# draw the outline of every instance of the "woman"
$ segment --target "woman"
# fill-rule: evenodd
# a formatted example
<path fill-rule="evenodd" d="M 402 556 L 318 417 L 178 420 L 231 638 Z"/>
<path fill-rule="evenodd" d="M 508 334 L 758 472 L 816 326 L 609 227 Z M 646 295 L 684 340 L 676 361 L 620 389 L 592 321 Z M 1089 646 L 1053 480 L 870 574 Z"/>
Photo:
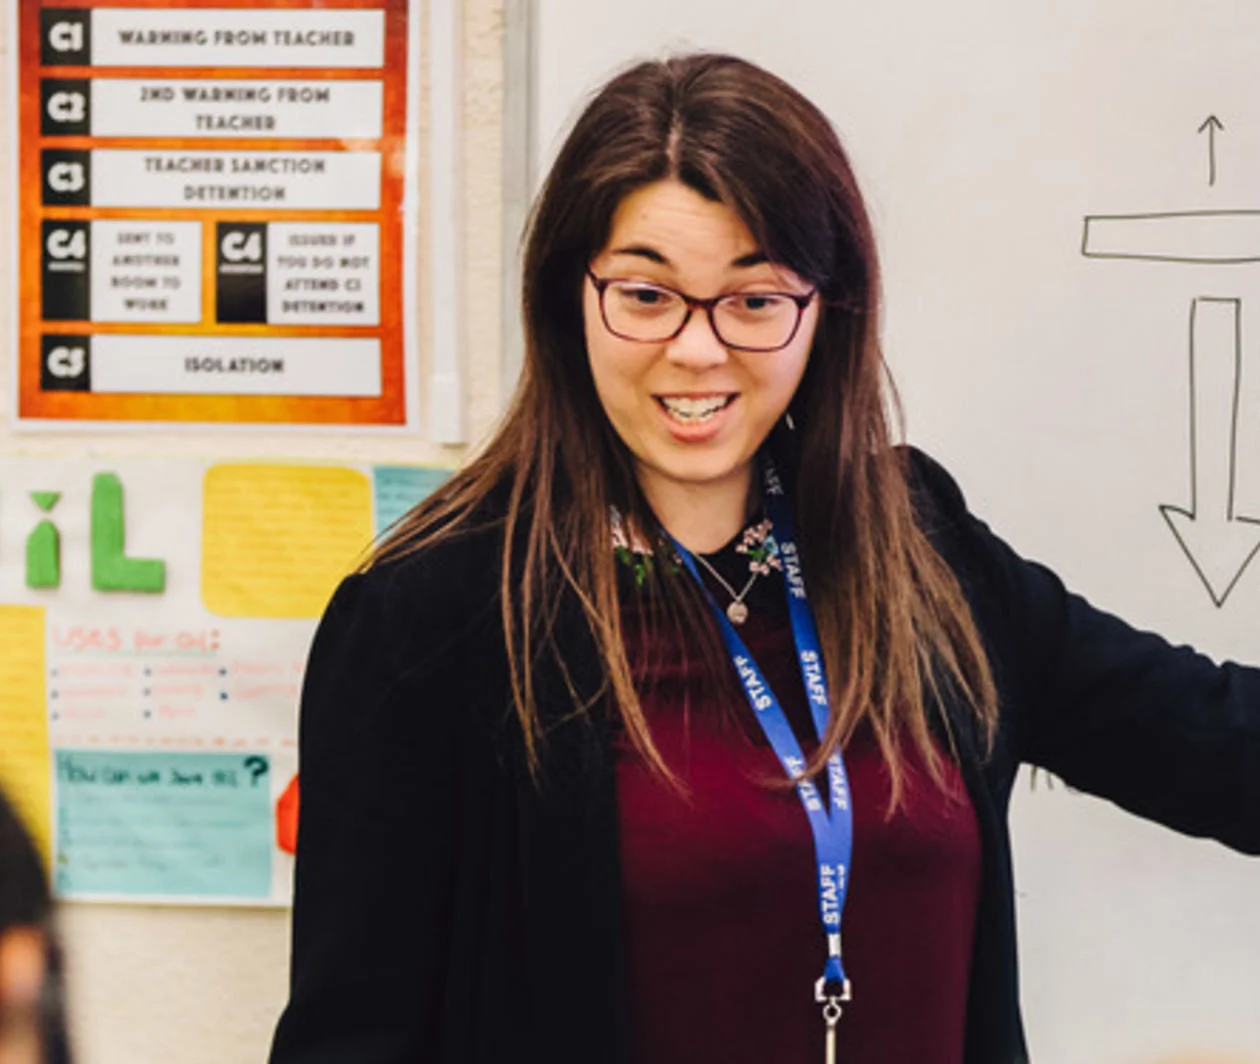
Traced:
<path fill-rule="evenodd" d="M 482 454 L 400 524 L 366 567 L 336 592 L 313 646 L 302 714 L 303 807 L 298 851 L 291 1000 L 276 1033 L 272 1063 L 431 1061 L 815 1061 L 1003 1064 L 1026 1059 L 1018 1006 L 1007 804 L 1018 762 L 1029 761 L 1171 827 L 1260 853 L 1260 672 L 1211 662 L 1131 629 L 1067 593 L 1051 573 L 1019 558 L 970 514 L 950 477 L 926 457 L 891 444 L 878 339 L 878 271 L 869 222 L 845 155 L 823 115 L 774 76 L 729 56 L 695 55 L 637 66 L 611 81 L 586 108 L 559 154 L 533 214 L 525 256 L 526 367 L 510 411 Z"/>

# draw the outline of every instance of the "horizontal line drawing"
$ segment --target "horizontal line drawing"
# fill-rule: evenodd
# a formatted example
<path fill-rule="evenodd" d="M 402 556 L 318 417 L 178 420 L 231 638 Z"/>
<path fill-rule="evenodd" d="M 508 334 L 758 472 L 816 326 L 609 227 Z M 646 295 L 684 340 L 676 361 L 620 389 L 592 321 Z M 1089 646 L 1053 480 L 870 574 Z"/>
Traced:
<path fill-rule="evenodd" d="M 1203 264 L 1231 265 L 1260 262 L 1260 210 L 1205 210 L 1201 211 L 1116 215 L 1092 215 L 1085 218 L 1082 255 L 1092 258 Z"/>

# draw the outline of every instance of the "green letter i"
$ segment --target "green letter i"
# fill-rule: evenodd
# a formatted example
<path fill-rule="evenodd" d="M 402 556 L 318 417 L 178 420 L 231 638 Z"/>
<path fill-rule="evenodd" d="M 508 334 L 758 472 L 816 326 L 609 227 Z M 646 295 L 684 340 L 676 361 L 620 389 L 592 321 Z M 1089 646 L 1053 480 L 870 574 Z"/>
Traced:
<path fill-rule="evenodd" d="M 50 520 L 42 520 L 29 535 L 26 544 L 26 583 L 28 588 L 39 590 L 58 588 L 60 583 L 60 549 L 59 534 L 55 525 Z M 31 492 L 31 499 L 43 513 L 50 513 L 60 499 L 60 492 Z"/>

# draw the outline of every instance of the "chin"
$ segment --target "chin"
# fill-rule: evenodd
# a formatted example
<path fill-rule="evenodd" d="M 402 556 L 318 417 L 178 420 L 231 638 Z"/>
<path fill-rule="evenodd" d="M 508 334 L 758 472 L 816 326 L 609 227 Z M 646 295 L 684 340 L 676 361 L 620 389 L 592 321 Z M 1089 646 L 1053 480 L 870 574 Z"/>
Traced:
<path fill-rule="evenodd" d="M 733 453 L 716 453 L 706 455 L 670 456 L 660 461 L 650 463 L 658 475 L 676 482 L 698 485 L 720 482 L 742 473 L 751 459 Z"/>

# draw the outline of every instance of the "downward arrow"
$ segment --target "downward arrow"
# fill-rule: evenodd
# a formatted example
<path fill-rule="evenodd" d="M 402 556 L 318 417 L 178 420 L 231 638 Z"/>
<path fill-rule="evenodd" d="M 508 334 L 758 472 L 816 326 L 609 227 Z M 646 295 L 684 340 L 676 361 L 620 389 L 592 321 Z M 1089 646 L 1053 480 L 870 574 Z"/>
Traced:
<path fill-rule="evenodd" d="M 1189 509 L 1164 504 L 1159 508 L 1217 608 L 1222 606 L 1260 547 L 1260 521 L 1237 515 L 1235 508 L 1238 410 L 1241 380 L 1241 302 L 1236 299 L 1198 298 L 1191 304 L 1191 401 L 1190 405 L 1191 501 Z"/>

